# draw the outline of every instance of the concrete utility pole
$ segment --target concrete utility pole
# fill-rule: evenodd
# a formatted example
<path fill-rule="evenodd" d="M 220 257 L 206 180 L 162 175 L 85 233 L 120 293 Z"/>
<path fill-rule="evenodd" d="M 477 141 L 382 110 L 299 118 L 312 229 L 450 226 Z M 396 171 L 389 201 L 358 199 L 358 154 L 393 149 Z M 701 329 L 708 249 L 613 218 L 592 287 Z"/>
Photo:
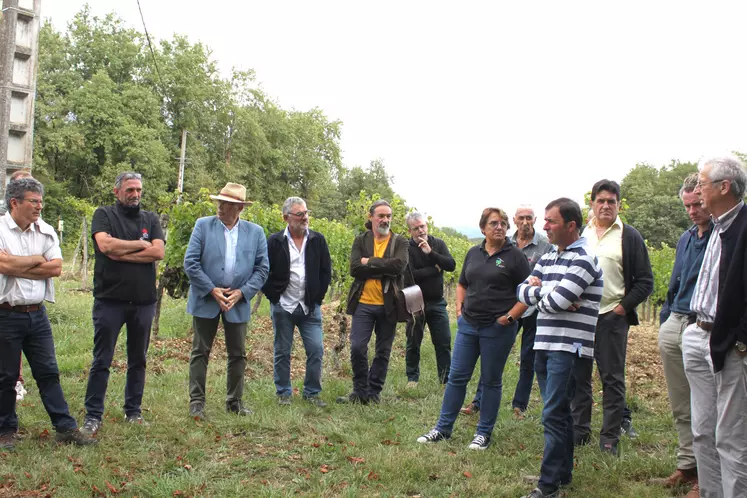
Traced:
<path fill-rule="evenodd" d="M 186 129 L 182 129 L 181 140 L 181 148 L 179 168 L 178 181 L 177 188 L 178 194 L 177 203 L 180 203 L 182 199 L 183 187 L 185 165 L 186 155 L 186 145 L 187 133 L 188 133 Z"/>
<path fill-rule="evenodd" d="M 2 9 L 0 23 L 0 206 L 4 206 L 5 187 L 11 174 L 20 169 L 31 169 L 32 165 L 34 112 L 40 21 L 41 0 L 2 0 Z"/>

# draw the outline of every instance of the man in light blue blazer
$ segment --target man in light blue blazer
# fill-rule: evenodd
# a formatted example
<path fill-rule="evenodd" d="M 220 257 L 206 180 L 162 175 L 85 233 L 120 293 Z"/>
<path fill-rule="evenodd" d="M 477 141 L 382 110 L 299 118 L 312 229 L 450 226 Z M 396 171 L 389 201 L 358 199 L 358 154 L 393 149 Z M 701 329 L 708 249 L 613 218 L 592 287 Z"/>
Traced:
<path fill-rule="evenodd" d="M 269 272 L 269 263 L 266 240 L 263 227 L 240 219 L 240 214 L 251 201 L 246 201 L 246 190 L 244 186 L 228 182 L 218 195 L 209 197 L 217 202 L 217 216 L 204 217 L 197 220 L 185 254 L 184 269 L 190 281 L 187 312 L 193 316 L 193 345 L 190 360 L 190 416 L 197 420 L 205 419 L 205 385 L 209 356 L 221 316 L 223 321 L 227 354 L 227 387 L 226 410 L 237 415 L 248 415 L 252 412 L 242 404 L 246 358 L 245 343 L 247 327 L 251 312 L 250 301 L 265 283 Z"/>

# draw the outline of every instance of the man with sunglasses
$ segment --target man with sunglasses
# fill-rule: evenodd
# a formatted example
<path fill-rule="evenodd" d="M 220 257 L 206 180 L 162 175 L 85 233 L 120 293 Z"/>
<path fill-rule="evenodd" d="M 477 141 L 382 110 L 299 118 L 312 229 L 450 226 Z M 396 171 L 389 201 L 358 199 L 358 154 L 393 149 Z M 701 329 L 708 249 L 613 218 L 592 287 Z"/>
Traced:
<path fill-rule="evenodd" d="M 164 236 L 157 213 L 140 209 L 143 186 L 141 174 L 132 172 L 123 172 L 116 177 L 113 191 L 117 201 L 112 205 L 99 207 L 93 215 L 91 230 L 95 252 L 93 321 L 94 329 L 93 361 L 90 368 L 85 401 L 86 417 L 81 431 L 93 437 L 99 430 L 103 419 L 105 399 L 113 356 L 121 328 L 126 324 L 127 336 L 127 373 L 124 397 L 125 422 L 135 424 L 146 424 L 140 412 L 145 381 L 147 351 L 149 346 L 151 327 L 156 307 L 156 265 L 164 256 Z"/>
<path fill-rule="evenodd" d="M 86 436 L 78 430 L 76 421 L 71 415 L 61 387 L 52 331 L 43 301 L 55 302 L 53 278 L 60 275 L 62 267 L 62 256 L 57 236 L 52 228 L 40 218 L 43 202 L 44 187 L 34 178 L 23 178 L 9 183 L 6 189 L 7 213 L 0 218 L 0 450 L 12 450 L 17 442 L 18 419 L 15 411 L 17 394 L 15 388 L 19 373 L 19 355 L 24 352 L 37 384 L 42 402 L 57 432 L 56 441 L 81 445 L 95 444 L 96 440 Z"/>
<path fill-rule="evenodd" d="M 246 363 L 246 333 L 251 314 L 250 301 L 262 287 L 267 279 L 269 267 L 265 235 L 263 227 L 240 218 L 241 212 L 253 202 L 246 200 L 245 186 L 228 182 L 218 195 L 209 196 L 217 203 L 217 215 L 200 218 L 195 224 L 184 258 L 184 269 L 190 283 L 187 312 L 193 316 L 193 344 L 190 359 L 189 393 L 190 397 L 190 416 L 196 420 L 205 419 L 206 381 L 208 362 L 219 322 L 223 321 L 227 359 L 227 390 L 225 408 L 227 412 L 241 416 L 251 415 L 252 411 L 243 405 L 244 375 Z"/>
<path fill-rule="evenodd" d="M 325 407 L 326 403 L 320 399 L 323 351 L 323 338 L 321 306 L 331 280 L 331 257 L 326 240 L 322 234 L 309 229 L 309 213 L 305 201 L 298 197 L 289 197 L 282 206 L 283 218 L 287 224 L 284 230 L 270 235 L 267 241 L 270 266 L 269 277 L 263 288 L 263 292 L 270 302 L 274 333 L 274 379 L 279 405 L 290 405 L 292 394 L 290 367 L 294 328 L 298 328 L 307 357 L 303 393 L 303 399 L 318 407 Z"/>

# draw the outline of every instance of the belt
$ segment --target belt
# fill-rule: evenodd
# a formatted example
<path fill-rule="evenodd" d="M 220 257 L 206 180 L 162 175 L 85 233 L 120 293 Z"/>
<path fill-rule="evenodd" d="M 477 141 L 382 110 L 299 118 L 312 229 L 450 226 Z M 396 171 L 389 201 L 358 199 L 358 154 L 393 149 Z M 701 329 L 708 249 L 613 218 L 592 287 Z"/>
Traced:
<path fill-rule="evenodd" d="M 26 313 L 38 311 L 43 308 L 43 303 L 27 305 L 22 305 L 12 306 L 7 303 L 0 303 L 0 309 L 8 310 L 19 313 Z"/>
<path fill-rule="evenodd" d="M 696 322 L 697 326 L 704 330 L 709 332 L 712 331 L 714 323 L 705 321 L 697 320 Z"/>

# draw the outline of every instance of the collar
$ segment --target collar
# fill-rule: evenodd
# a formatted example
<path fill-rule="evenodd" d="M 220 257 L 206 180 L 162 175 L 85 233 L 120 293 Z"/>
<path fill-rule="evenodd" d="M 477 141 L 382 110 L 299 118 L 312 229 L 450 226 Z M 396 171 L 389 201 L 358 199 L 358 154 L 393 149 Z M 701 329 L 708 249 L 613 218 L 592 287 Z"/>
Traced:
<path fill-rule="evenodd" d="M 698 230 L 698 226 L 694 224 L 694 225 L 689 228 L 688 230 L 691 236 L 696 236 L 697 238 Z M 708 237 L 708 236 L 715 226 L 712 220 L 709 225 L 709 228 L 705 231 L 703 235 L 704 237 Z"/>
<path fill-rule="evenodd" d="M 619 215 L 618 215 L 616 219 L 613 223 L 607 230 L 611 229 L 614 226 L 616 226 L 623 230 L 624 225 Z M 590 227 L 597 229 L 596 218 L 597 217 L 592 217 L 589 221 L 587 226 Z"/>
<path fill-rule="evenodd" d="M 12 216 L 10 211 L 6 211 L 5 216 L 8 225 L 11 230 L 16 229 L 23 232 Z M 39 221 L 35 223 L 31 223 L 28 230 L 35 231 L 40 231 Z"/>
<path fill-rule="evenodd" d="M 284 230 L 283 234 L 285 238 L 290 239 L 292 238 L 289 230 L 289 226 L 287 224 Z M 310 237 L 309 236 L 311 231 L 307 228 L 305 231 L 304 238 Z"/>
<path fill-rule="evenodd" d="M 528 245 L 533 245 L 538 246 L 541 240 L 539 232 L 538 233 L 536 229 L 535 228 L 533 237 L 531 241 Z M 511 242 L 515 245 L 517 240 L 518 230 L 510 237 Z"/>
<path fill-rule="evenodd" d="M 509 237 L 507 237 L 504 244 L 501 249 L 496 252 L 495 254 L 501 253 L 502 252 L 515 244 L 511 241 Z M 486 244 L 486 239 L 483 239 L 483 240 L 480 245 L 480 250 L 486 254 L 487 254 L 487 252 L 485 248 Z"/>
<path fill-rule="evenodd" d="M 737 215 L 739 211 L 744 205 L 744 201 L 740 200 L 735 206 L 725 213 L 720 216 L 715 220 L 712 215 L 711 218 L 715 225 L 722 227 L 725 225 L 730 225 L 733 220 Z"/>
<path fill-rule="evenodd" d="M 238 229 L 240 225 L 241 219 L 237 220 L 237 221 L 234 226 L 230 229 L 218 218 L 219 223 L 220 222 L 224 229 L 224 231 L 228 231 L 230 233 L 234 232 L 234 230 L 238 230 Z"/>

